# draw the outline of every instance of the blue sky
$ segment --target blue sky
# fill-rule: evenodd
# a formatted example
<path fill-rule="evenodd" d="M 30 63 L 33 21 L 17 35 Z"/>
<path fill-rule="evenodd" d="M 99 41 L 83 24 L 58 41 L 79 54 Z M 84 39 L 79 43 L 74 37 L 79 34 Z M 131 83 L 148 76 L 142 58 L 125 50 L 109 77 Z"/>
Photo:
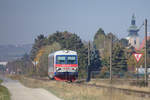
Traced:
<path fill-rule="evenodd" d="M 111 32 L 117 35 L 119 38 L 126 37 L 128 34 L 127 30 L 130 25 L 130 22 L 132 14 L 135 13 L 136 17 L 136 22 L 137 26 L 141 25 L 145 18 L 147 18 L 149 24 L 150 18 L 150 0 L 0 0 L 0 44 L 22 44 L 33 43 L 36 36 L 40 34 L 43 34 L 47 36 L 57 31 L 64 31 L 66 30 L 70 32 L 78 34 L 82 39 L 87 41 L 89 40 L 93 40 L 93 38 L 96 32 L 99 28 L 102 28 L 107 33 Z M 141 37 L 142 37 L 144 33 L 144 29 L 143 27 L 139 33 Z M 148 31 L 150 31 L 150 27 L 148 25 Z"/>

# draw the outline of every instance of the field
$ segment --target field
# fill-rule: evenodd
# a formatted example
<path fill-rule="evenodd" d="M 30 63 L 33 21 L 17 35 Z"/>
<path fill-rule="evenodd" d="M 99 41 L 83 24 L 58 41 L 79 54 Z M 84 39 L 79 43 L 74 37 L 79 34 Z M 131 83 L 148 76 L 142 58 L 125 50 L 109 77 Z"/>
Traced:
<path fill-rule="evenodd" d="M 10 94 L 7 88 L 1 85 L 0 86 L 0 100 L 10 100 Z M 0 85 L 2 82 L 2 80 L 0 80 Z"/>
<path fill-rule="evenodd" d="M 137 95 L 124 93 L 117 90 L 115 90 L 111 88 L 107 89 L 108 88 L 101 88 L 93 87 L 86 85 L 79 85 L 70 83 L 54 81 L 44 81 L 30 78 L 17 76 L 12 78 L 20 80 L 21 83 L 28 87 L 35 88 L 43 88 L 51 92 L 57 96 L 63 99 L 64 100 L 149 100 L 149 97 L 145 97 Z M 90 82 L 89 84 L 91 84 Z"/>

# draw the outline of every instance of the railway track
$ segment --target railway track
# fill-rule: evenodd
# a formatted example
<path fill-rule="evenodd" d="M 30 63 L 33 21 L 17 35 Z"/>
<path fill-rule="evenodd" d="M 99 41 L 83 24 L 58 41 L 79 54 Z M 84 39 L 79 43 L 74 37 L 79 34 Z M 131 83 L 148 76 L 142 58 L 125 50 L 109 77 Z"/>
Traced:
<path fill-rule="evenodd" d="M 150 92 L 137 90 L 129 89 L 120 88 L 114 87 L 110 85 L 110 86 L 99 85 L 93 84 L 89 84 L 84 81 L 86 80 L 78 80 L 75 82 L 66 82 L 66 83 L 74 85 L 83 86 L 91 87 L 102 88 L 107 89 L 111 91 L 119 91 L 128 95 L 135 95 L 140 97 L 149 98 L 150 98 Z M 51 81 L 47 78 L 33 78 L 35 79 L 45 81 Z M 55 81 L 57 80 L 52 80 Z"/>

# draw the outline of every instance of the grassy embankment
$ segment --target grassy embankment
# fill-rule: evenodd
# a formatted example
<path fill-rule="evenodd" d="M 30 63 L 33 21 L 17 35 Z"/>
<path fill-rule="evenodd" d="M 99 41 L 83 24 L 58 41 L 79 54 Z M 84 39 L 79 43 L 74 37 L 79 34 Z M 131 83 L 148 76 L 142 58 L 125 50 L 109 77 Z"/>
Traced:
<path fill-rule="evenodd" d="M 149 87 L 136 86 L 135 83 L 136 85 L 136 79 L 134 82 L 130 80 L 126 79 L 122 79 L 118 80 L 116 79 L 115 81 L 115 78 L 112 82 L 112 85 L 111 86 L 117 88 L 126 89 L 139 91 L 150 92 L 150 84 L 149 86 Z M 99 85 L 103 86 L 110 87 L 110 82 L 109 80 L 103 79 L 99 80 L 101 79 L 96 79 L 98 80 L 93 80 L 87 84 L 92 84 Z M 150 83 L 150 81 L 148 82 Z"/>
<path fill-rule="evenodd" d="M 10 94 L 7 88 L 1 85 L 2 81 L 1 79 L 0 81 L 0 100 L 10 100 Z"/>
<path fill-rule="evenodd" d="M 46 89 L 64 100 L 149 100 L 149 98 L 146 98 L 135 95 L 130 94 L 126 94 L 122 92 L 116 90 L 103 88 L 99 88 L 80 85 L 65 83 L 67 82 L 50 81 L 43 81 L 30 78 L 17 76 L 18 77 L 12 77 L 19 80 L 20 80 L 20 82 L 26 86 L 34 88 L 42 88 Z"/>

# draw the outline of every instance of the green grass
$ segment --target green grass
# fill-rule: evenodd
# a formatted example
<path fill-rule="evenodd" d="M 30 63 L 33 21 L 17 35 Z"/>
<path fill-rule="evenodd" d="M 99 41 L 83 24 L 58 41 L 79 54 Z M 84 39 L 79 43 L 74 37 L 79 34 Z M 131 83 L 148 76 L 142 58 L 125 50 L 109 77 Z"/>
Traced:
<path fill-rule="evenodd" d="M 3 81 L 4 80 L 0 80 L 0 85 Z"/>
<path fill-rule="evenodd" d="M 7 88 L 1 85 L 2 81 L 1 79 L 0 81 L 0 100 L 10 100 L 10 94 Z"/>

